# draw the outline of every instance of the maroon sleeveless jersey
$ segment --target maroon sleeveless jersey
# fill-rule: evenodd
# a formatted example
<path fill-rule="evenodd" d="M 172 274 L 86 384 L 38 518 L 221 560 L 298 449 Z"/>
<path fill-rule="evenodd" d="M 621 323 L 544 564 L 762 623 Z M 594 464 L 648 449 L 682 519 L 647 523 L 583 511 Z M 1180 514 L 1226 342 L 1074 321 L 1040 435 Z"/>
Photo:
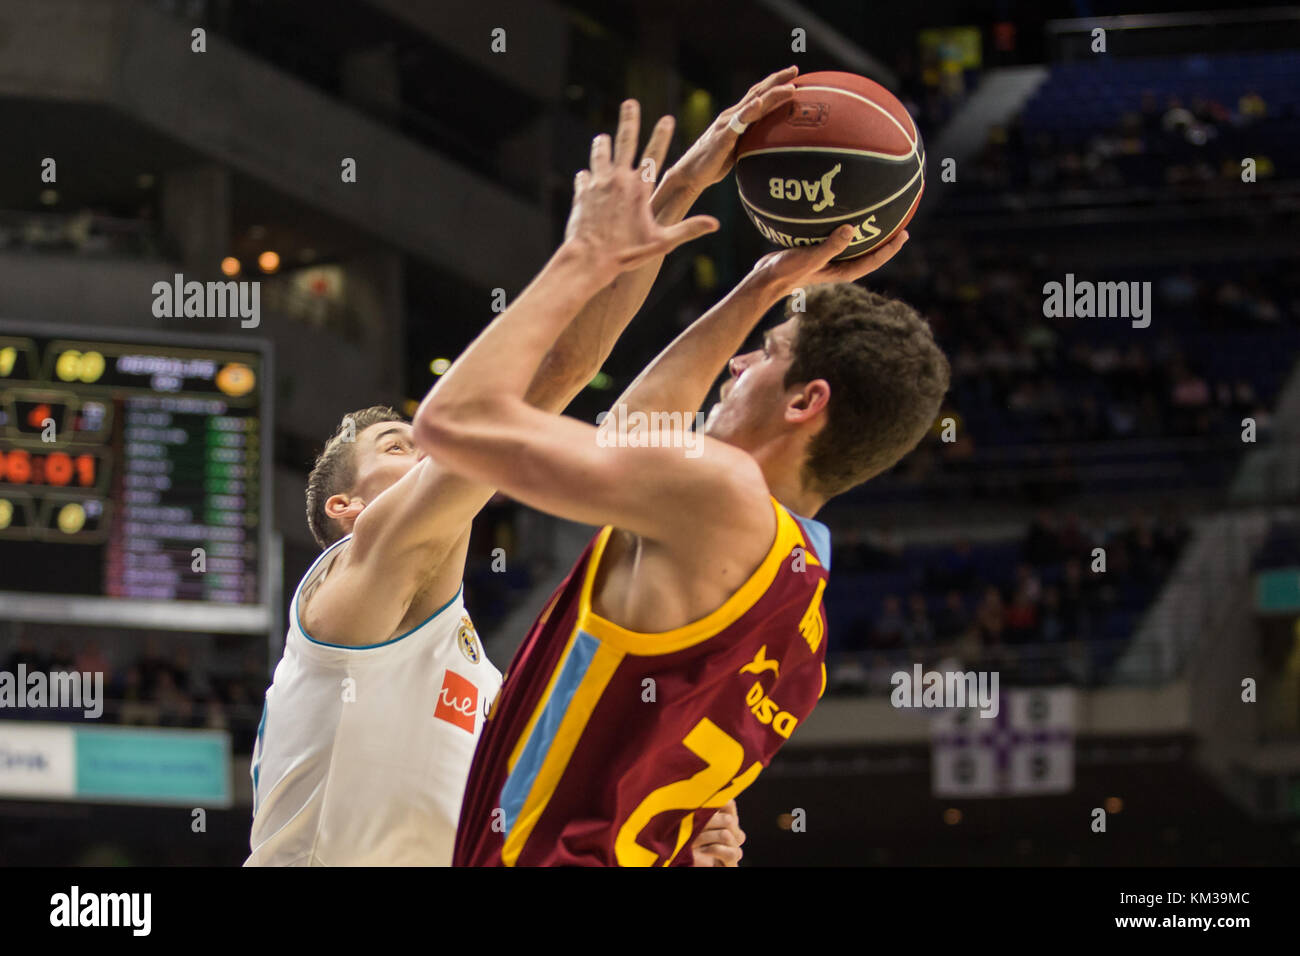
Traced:
<path fill-rule="evenodd" d="M 463 802 L 452 864 L 456 865 L 691 865 L 690 842 L 715 811 L 749 785 L 812 710 L 825 688 L 826 620 L 822 602 L 830 561 L 830 535 L 822 523 L 794 516 L 772 498 L 779 528 L 762 565 L 718 610 L 688 625 L 662 633 L 635 633 L 600 617 L 591 610 L 592 584 L 612 527 L 598 533 L 531 629 L 512 662 L 477 746 Z"/>

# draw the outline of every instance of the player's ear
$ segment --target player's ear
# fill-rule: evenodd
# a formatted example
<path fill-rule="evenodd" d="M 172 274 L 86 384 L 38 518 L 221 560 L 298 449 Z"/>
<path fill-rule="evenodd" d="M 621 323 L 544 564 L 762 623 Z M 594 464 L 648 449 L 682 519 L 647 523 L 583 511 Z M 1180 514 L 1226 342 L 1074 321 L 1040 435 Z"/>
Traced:
<path fill-rule="evenodd" d="M 355 518 L 361 511 L 365 503 L 358 497 L 351 497 L 341 494 L 336 494 L 329 497 L 325 504 L 325 512 L 328 517 L 335 520 L 347 517 Z"/>
<path fill-rule="evenodd" d="M 812 420 L 826 408 L 830 399 L 830 385 L 823 379 L 815 379 L 804 384 L 790 393 L 785 410 L 785 421 L 796 424 Z"/>

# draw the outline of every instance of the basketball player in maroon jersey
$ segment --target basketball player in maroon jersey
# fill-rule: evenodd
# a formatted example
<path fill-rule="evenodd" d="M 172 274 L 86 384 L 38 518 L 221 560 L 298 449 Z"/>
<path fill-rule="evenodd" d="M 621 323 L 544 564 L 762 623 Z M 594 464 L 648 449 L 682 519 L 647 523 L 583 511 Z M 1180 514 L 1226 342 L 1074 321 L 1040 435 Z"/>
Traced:
<path fill-rule="evenodd" d="M 814 706 L 825 688 L 825 615 L 821 604 L 830 565 L 829 532 L 812 518 L 829 498 L 887 469 L 918 443 L 933 422 L 948 382 L 948 365 L 923 319 L 906 306 L 850 284 L 896 254 L 907 234 L 868 255 L 831 265 L 853 234 L 844 226 L 822 244 L 766 255 L 735 290 L 671 344 L 632 384 L 601 428 L 530 408 L 522 397 L 548 347 L 603 284 L 718 226 L 709 216 L 677 222 L 691 201 L 651 207 L 651 187 L 633 166 L 640 107 L 627 100 L 613 145 L 606 135 L 593 141 L 590 169 L 579 174 L 565 241 L 529 288 L 471 344 L 425 400 L 413 421 L 416 442 L 436 461 L 554 515 L 603 527 L 549 603 L 516 655 L 476 751 L 462 809 L 453 861 L 457 865 L 690 865 L 685 849 L 701 824 L 750 784 Z M 732 374 L 700 433 L 655 434 L 647 443 L 607 427 L 638 413 L 693 414 L 725 364 Z M 766 333 L 762 348 L 733 357 L 767 309 L 805 285 L 804 309 Z M 656 194 L 691 196 L 669 173 Z"/>

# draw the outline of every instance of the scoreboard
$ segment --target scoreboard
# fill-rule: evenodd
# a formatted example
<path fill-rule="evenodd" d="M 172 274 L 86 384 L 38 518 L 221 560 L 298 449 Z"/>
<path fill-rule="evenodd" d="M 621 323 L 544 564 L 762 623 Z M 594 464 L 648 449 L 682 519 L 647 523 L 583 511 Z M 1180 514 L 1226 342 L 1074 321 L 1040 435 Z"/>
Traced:
<path fill-rule="evenodd" d="M 165 336 L 159 333 L 122 333 L 48 325 L 22 326 L 0 320 L 0 617 L 221 632 L 266 631 L 271 600 L 269 352 L 264 342 L 205 336 Z"/>

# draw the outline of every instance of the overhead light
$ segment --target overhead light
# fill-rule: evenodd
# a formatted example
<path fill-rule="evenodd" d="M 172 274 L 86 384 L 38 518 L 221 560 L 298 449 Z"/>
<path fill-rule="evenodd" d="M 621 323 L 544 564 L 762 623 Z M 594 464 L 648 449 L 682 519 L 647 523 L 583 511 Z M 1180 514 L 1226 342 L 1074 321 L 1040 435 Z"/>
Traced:
<path fill-rule="evenodd" d="M 430 362 L 430 371 L 435 375 L 439 376 L 443 374 L 450 368 L 451 364 L 450 360 L 443 358 L 436 358 Z"/>
<path fill-rule="evenodd" d="M 229 256 L 222 259 L 220 266 L 222 273 L 227 276 L 234 276 L 239 274 L 241 267 L 240 261 L 236 257 Z"/>
<path fill-rule="evenodd" d="M 280 258 L 278 254 L 270 249 L 261 253 L 258 257 L 258 264 L 260 269 L 265 273 L 273 273 L 277 271 L 280 265 Z"/>

